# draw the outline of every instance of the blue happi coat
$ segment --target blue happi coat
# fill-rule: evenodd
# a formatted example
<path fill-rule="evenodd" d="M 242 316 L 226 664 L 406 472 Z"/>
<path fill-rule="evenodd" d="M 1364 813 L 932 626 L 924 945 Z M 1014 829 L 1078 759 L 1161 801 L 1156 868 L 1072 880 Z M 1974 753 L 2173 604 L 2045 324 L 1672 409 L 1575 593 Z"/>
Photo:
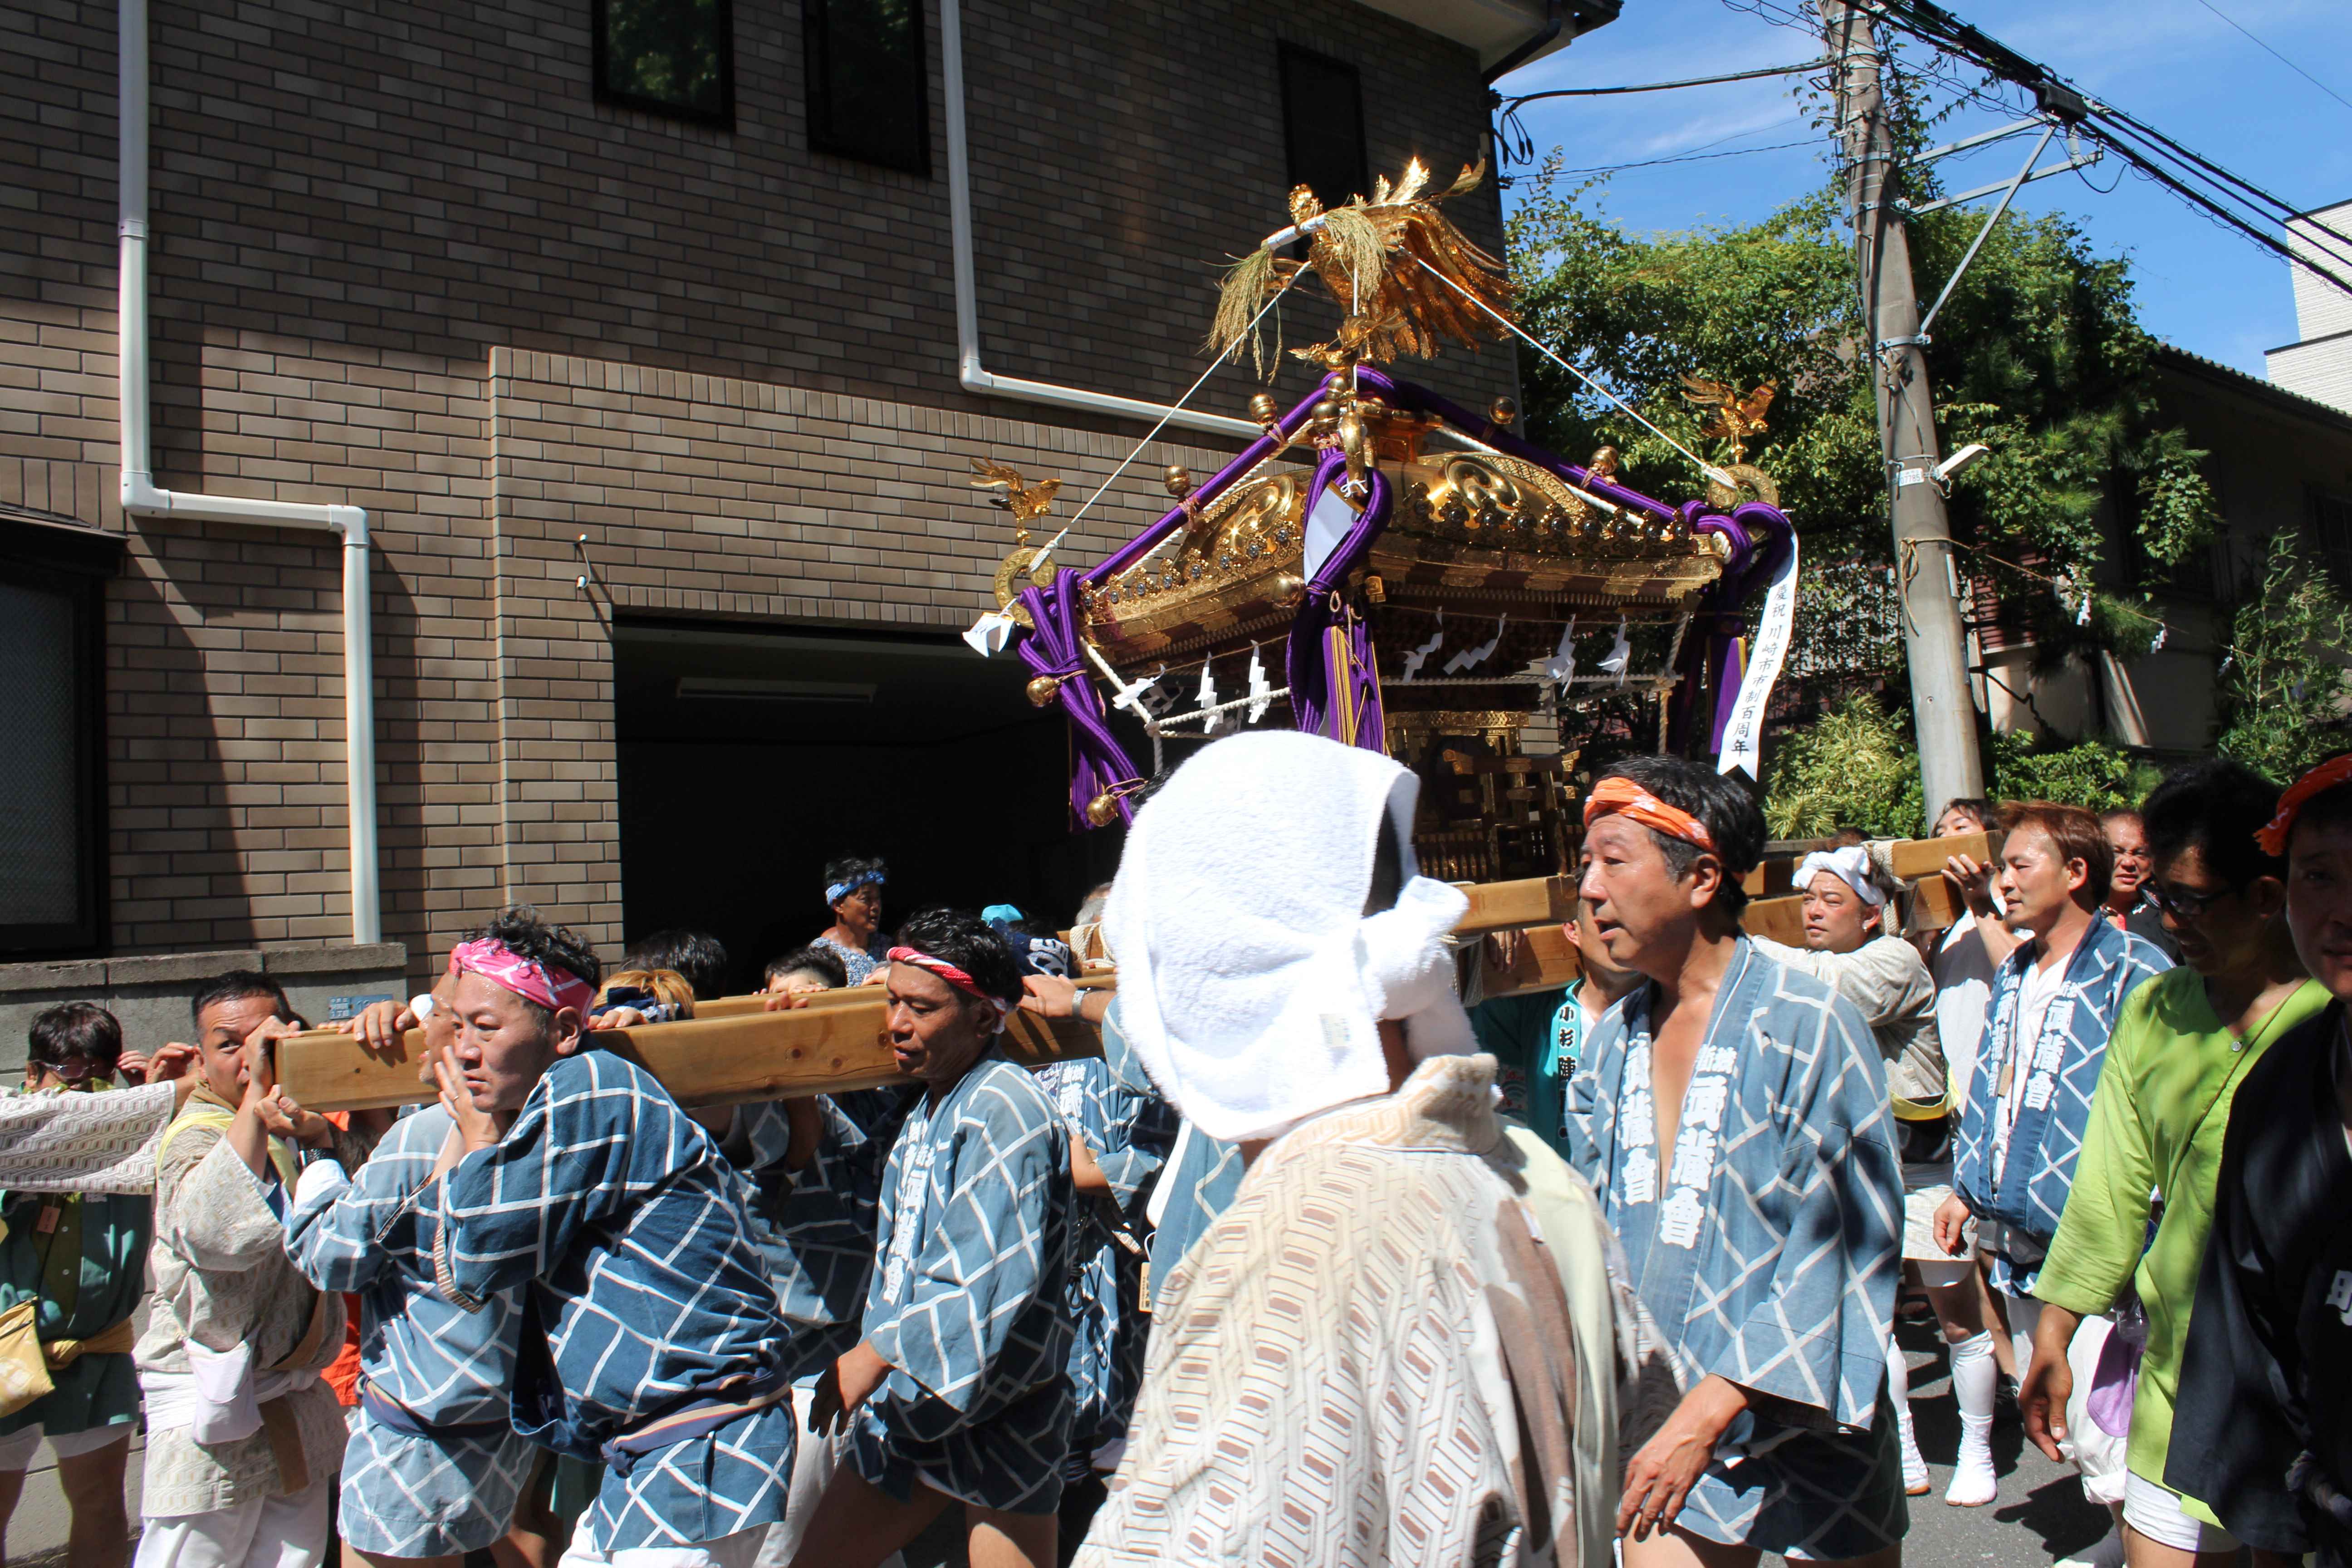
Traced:
<path fill-rule="evenodd" d="M 884 1172 L 901 1123 L 920 1091 L 896 1089 L 815 1098 L 822 1131 L 812 1160 L 797 1173 L 784 1168 L 790 1137 L 780 1101 L 740 1107 L 739 1126 L 746 1146 L 743 1162 L 755 1191 L 754 1212 L 773 1284 L 794 1332 L 791 1373 L 796 1378 L 822 1369 L 861 1342 L 874 1263 Z"/>
<path fill-rule="evenodd" d="M 2031 1049 L 2011 1066 L 2014 1025 L 2021 992 L 2034 958 L 2032 942 L 2021 943 L 1995 972 L 1986 1032 L 1961 1109 L 1955 1151 L 1954 1188 L 1974 1214 L 2025 1233 L 2032 1244 L 2027 1257 L 1993 1256 L 1992 1283 L 2016 1295 L 2030 1292 L 2042 1250 L 2055 1234 L 2071 1187 L 2112 1027 L 2128 994 L 2143 981 L 2173 966 L 2154 945 L 2096 917 L 2066 962 L 2065 976 Z M 2006 1075 L 2022 1099 L 1996 1177 L 1997 1116 L 2000 1085 Z"/>
<path fill-rule="evenodd" d="M 1771 963 L 1741 938 L 1717 993 L 1669 1151 L 1660 1149 L 1653 1103 L 1651 984 L 1614 1004 L 1585 1043 L 1583 1065 L 1567 1087 L 1570 1162 L 1590 1180 L 1625 1252 L 1633 1286 L 1669 1345 L 1684 1391 L 1712 1373 L 1750 1391 L 1750 1410 L 1733 1422 L 1675 1522 L 1710 1540 L 1792 1555 L 1832 1559 L 1864 1555 L 1900 1540 L 1906 1521 L 1891 1421 L 1880 1418 L 1889 1329 L 1901 1258 L 1904 1196 L 1883 1060 L 1860 1014 L 1824 984 Z"/>
<path fill-rule="evenodd" d="M 516 1430 L 564 1455 L 608 1461 L 600 1493 L 581 1524 L 598 1551 L 686 1547 L 780 1520 L 795 1446 L 790 1401 L 769 1405 L 714 1430 L 615 1465 L 609 1443 L 691 1402 L 781 1383 L 789 1334 L 756 1241 L 742 1178 L 649 1073 L 612 1053 L 592 1047 L 556 1061 L 533 1089 L 501 1142 L 467 1156 L 443 1179 L 436 1274 L 446 1295 L 467 1308 L 526 1286 L 513 1416 Z"/>
<path fill-rule="evenodd" d="M 1074 1410 L 1066 1370 L 1072 1332 L 1064 1290 L 1072 1267 L 1072 1191 L 1067 1126 L 1028 1072 L 992 1048 L 935 1102 L 924 1096 L 909 1108 L 887 1166 L 863 1334 L 892 1369 L 853 1427 L 849 1458 L 865 1479 L 903 1500 L 917 1479 L 959 1500 L 1013 1512 L 1052 1512 L 1058 1502 Z"/>
<path fill-rule="evenodd" d="M 1127 1085 L 1098 1058 L 1053 1063 L 1037 1070 L 1035 1078 L 1076 1134 L 1083 1139 L 1109 1183 L 1118 1212 L 1117 1227 L 1097 1202 L 1079 1203 L 1075 1224 L 1074 1266 L 1066 1294 L 1075 1332 L 1068 1370 L 1076 1408 L 1068 1474 L 1082 1479 L 1096 1450 L 1124 1436 L 1139 1388 L 1149 1318 L 1142 1298 L 1144 1268 L 1139 1237 L 1146 1232 L 1145 1200 L 1175 1138 L 1176 1118 L 1157 1092 Z"/>
<path fill-rule="evenodd" d="M 482 1552 L 505 1535 L 540 1451 L 512 1428 L 509 1412 L 523 1303 L 518 1291 L 497 1291 L 470 1312 L 444 1297 L 434 1282 L 433 1239 L 438 1226 L 438 1202 L 421 1203 L 453 1122 L 446 1110 L 434 1105 L 398 1121 L 352 1177 L 330 1161 L 309 1167 L 287 1223 L 287 1251 L 297 1268 L 320 1290 L 355 1293 L 362 1302 L 362 1373 L 376 1401 L 363 1406 L 346 1449 L 341 1480 L 341 1530 L 359 1551 L 407 1559 Z M 403 1429 L 408 1425 L 435 1428 L 429 1434 Z"/>

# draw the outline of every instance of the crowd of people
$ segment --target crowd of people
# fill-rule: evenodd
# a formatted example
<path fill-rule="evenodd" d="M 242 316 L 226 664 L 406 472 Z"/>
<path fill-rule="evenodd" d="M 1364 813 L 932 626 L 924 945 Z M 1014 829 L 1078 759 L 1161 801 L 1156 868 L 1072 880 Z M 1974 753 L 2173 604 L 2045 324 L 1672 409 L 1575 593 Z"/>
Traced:
<path fill-rule="evenodd" d="M 977 1568 L 1204 1563 L 1731 1565 L 1782 1557 L 1891 1568 L 1930 1476 L 1912 1430 L 1901 1303 L 1937 1325 L 1961 1422 L 1948 1505 L 1992 1503 L 2002 1382 L 2026 1435 L 2116 1515 L 2099 1555 L 2142 1568 L 2254 1560 L 2352 1568 L 2352 756 L 2282 788 L 2227 760 L 2178 770 L 2134 812 L 1952 801 L 1937 836 L 2000 831 L 1997 853 L 1947 861 L 1966 914 L 1923 931 L 1881 849 L 1852 833 L 1801 859 L 1801 946 L 1742 929 L 1763 819 L 1738 784 L 1679 758 L 1629 759 L 1595 779 L 1585 805 L 1571 988 L 1483 999 L 1461 890 L 1417 874 L 1414 774 L 1378 754 L 1293 732 L 1247 732 L 1202 748 L 1140 805 L 1117 872 L 1061 932 L 1011 906 L 917 911 L 885 936 L 886 866 L 864 858 L 826 868 L 824 930 L 761 970 L 770 1009 L 874 985 L 904 1085 L 723 1107 L 683 1106 L 605 1032 L 683 1018 L 727 988 L 729 955 L 705 934 L 647 936 L 610 969 L 570 931 L 509 908 L 450 951 L 429 992 L 339 1025 L 375 1051 L 421 1029 L 427 1104 L 321 1115 L 279 1089 L 273 1043 L 307 1026 L 269 976 L 232 972 L 194 990 L 191 1040 L 131 1051 L 106 1010 L 74 1002 L 33 1022 L 24 1092 L 0 1101 L 0 1529 L 45 1441 L 69 1503 L 76 1568 L 125 1563 L 128 1438 L 144 1429 L 141 1568 L 311 1564 L 863 1568 L 888 1563 L 951 1510 Z M 1013 1009 L 1094 1025 L 1102 1054 L 1028 1064 L 1006 1049 Z M 1117 984 L 1084 973 L 1098 944 Z"/>

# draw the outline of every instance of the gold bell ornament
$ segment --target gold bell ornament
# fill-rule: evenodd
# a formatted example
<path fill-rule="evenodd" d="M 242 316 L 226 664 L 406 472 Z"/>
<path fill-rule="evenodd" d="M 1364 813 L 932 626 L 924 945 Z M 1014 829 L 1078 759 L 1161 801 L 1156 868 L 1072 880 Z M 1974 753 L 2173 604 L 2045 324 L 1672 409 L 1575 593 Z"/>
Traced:
<path fill-rule="evenodd" d="M 1033 706 L 1042 708 L 1052 704 L 1057 698 L 1062 678 L 1049 675 L 1038 675 L 1026 684 L 1026 694 Z"/>

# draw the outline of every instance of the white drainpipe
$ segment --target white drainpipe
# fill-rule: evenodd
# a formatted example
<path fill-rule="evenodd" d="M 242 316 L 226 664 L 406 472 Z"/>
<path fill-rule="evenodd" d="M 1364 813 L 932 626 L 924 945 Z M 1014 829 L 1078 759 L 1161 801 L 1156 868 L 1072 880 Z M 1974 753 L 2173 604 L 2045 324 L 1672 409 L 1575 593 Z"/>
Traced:
<path fill-rule="evenodd" d="M 151 463 L 150 341 L 147 308 L 149 35 L 146 0 L 119 0 L 120 145 L 119 358 L 121 454 L 121 499 L 126 515 L 331 530 L 341 538 L 343 563 L 343 633 L 352 942 L 368 945 L 382 941 L 375 797 L 368 519 L 358 506 L 281 502 L 171 491 L 154 486 Z"/>
<path fill-rule="evenodd" d="M 983 395 L 1148 422 L 1163 419 L 1177 426 L 1253 440 L 1263 435 L 1263 429 L 1244 420 L 1201 413 L 1053 384 L 993 374 L 982 367 L 974 263 L 974 245 L 967 141 L 960 0 L 940 0 L 953 277 L 960 355 L 960 383 L 966 390 Z"/>

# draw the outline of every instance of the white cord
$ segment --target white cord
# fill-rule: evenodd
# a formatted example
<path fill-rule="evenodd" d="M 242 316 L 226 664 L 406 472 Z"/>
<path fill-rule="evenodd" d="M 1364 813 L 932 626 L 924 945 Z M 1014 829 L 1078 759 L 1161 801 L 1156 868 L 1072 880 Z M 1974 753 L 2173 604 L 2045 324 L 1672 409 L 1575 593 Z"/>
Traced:
<path fill-rule="evenodd" d="M 1698 457 L 1651 422 L 1613 392 L 1532 336 L 1491 306 L 1422 258 L 1414 257 L 1417 263 L 1558 365 L 1572 374 L 1696 466 L 1706 479 L 1736 490 L 1737 483 L 1731 476 Z"/>

